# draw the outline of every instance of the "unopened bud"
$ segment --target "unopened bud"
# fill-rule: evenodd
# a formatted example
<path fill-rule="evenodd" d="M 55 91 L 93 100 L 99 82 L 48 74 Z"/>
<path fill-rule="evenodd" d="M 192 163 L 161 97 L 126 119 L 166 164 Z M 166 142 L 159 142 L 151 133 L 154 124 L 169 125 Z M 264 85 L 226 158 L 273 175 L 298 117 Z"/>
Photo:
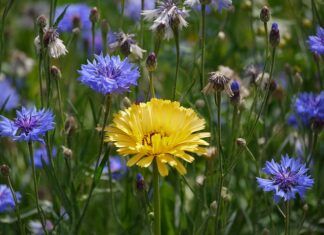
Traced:
<path fill-rule="evenodd" d="M 237 138 L 236 140 L 236 144 L 240 147 L 246 147 L 246 140 L 242 138 Z"/>
<path fill-rule="evenodd" d="M 306 212 L 310 209 L 309 208 L 308 204 L 304 204 L 302 208 L 304 212 Z"/>
<path fill-rule="evenodd" d="M 122 100 L 122 104 L 123 108 L 129 108 L 132 104 L 131 100 L 127 97 L 124 97 Z"/>
<path fill-rule="evenodd" d="M 269 37 L 269 40 L 272 47 L 274 48 L 278 46 L 280 42 L 280 33 L 279 28 L 277 23 L 273 23 L 272 26 Z"/>
<path fill-rule="evenodd" d="M 234 106 L 239 104 L 240 100 L 240 87 L 239 83 L 235 80 L 231 83 L 231 88 L 233 95 L 230 99 L 231 102 Z"/>
<path fill-rule="evenodd" d="M 89 18 L 92 23 L 97 23 L 99 20 L 99 15 L 100 17 L 99 12 L 97 8 L 98 7 L 93 7 L 90 12 L 90 14 Z"/>
<path fill-rule="evenodd" d="M 138 173 L 136 177 L 136 189 L 140 192 L 142 192 L 146 190 L 146 187 L 144 178 L 142 174 Z"/>
<path fill-rule="evenodd" d="M 196 108 L 201 109 L 205 107 L 205 101 L 202 99 L 197 99 L 195 103 Z"/>
<path fill-rule="evenodd" d="M 42 29 L 43 29 L 45 28 L 47 24 L 47 20 L 45 16 L 44 15 L 40 15 L 37 19 L 37 21 L 36 21 L 38 26 Z"/>
<path fill-rule="evenodd" d="M 72 116 L 68 116 L 67 120 L 65 121 L 64 130 L 65 128 L 65 133 L 69 135 L 74 132 L 77 127 L 77 124 L 75 118 Z"/>
<path fill-rule="evenodd" d="M 210 205 L 210 211 L 212 216 L 216 216 L 218 204 L 217 205 L 217 201 L 213 201 Z"/>
<path fill-rule="evenodd" d="M 70 159 L 72 158 L 73 154 L 72 150 L 71 149 L 64 146 L 62 146 L 63 154 L 65 158 Z"/>
<path fill-rule="evenodd" d="M 260 16 L 260 20 L 265 23 L 267 23 L 269 21 L 270 17 L 270 11 L 268 7 L 266 6 L 265 6 L 261 9 Z"/>
<path fill-rule="evenodd" d="M 61 79 L 62 76 L 61 73 L 60 69 L 58 68 L 54 65 L 53 65 L 50 70 L 51 76 L 52 74 L 53 79 L 57 79 L 57 80 Z"/>
<path fill-rule="evenodd" d="M 5 177 L 9 176 L 10 168 L 5 164 L 4 164 L 0 166 L 0 171 L 2 175 L 3 176 Z"/>
<path fill-rule="evenodd" d="M 148 56 L 146 60 L 146 67 L 149 72 L 154 72 L 156 70 L 157 66 L 157 60 L 156 56 L 154 52 L 151 52 Z"/>

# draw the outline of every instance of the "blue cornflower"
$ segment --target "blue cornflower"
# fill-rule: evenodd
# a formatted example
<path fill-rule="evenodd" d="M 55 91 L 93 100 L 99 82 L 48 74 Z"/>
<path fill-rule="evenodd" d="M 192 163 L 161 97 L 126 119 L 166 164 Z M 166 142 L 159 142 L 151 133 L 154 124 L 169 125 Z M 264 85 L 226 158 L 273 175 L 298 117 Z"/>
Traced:
<path fill-rule="evenodd" d="M 271 162 L 267 161 L 263 170 L 266 174 L 270 176 L 270 179 L 257 178 L 258 185 L 266 192 L 271 191 L 275 192 L 274 196 L 274 200 L 277 204 L 282 197 L 285 202 L 295 198 L 296 194 L 299 194 L 301 198 L 305 198 L 304 197 L 306 190 L 312 187 L 314 183 L 314 181 L 311 177 L 306 174 L 308 170 L 305 164 L 301 164 L 300 160 L 292 158 L 291 159 L 288 155 L 284 156 L 283 154 L 280 164 L 275 162 L 272 158 Z"/>
<path fill-rule="evenodd" d="M 16 112 L 17 116 L 13 122 L 4 116 L 0 116 L 1 119 L 0 124 L 0 136 L 5 136 L 10 138 L 15 141 L 36 141 L 44 143 L 43 137 L 47 131 L 54 129 L 54 117 L 52 112 L 48 110 L 42 109 L 37 111 L 35 107 L 29 108 L 22 107 L 21 111 Z"/>
<path fill-rule="evenodd" d="M 0 213 L 3 212 L 9 211 L 14 209 L 15 208 L 15 204 L 14 199 L 11 192 L 10 188 L 6 185 L 0 184 Z M 18 192 L 16 192 L 17 201 L 20 202 L 21 198 L 21 194 Z"/>
<path fill-rule="evenodd" d="M 125 15 L 126 16 L 136 21 L 137 21 L 140 19 L 141 15 L 141 1 L 135 0 L 126 0 L 125 5 L 124 13 Z M 147 10 L 154 9 L 155 5 L 155 2 L 153 1 L 145 1 L 144 4 L 144 9 Z"/>
<path fill-rule="evenodd" d="M 89 18 L 90 13 L 91 9 L 87 4 L 70 4 L 66 11 L 65 15 L 64 16 L 60 22 L 57 27 L 59 32 L 72 32 L 73 28 L 78 27 L 80 28 L 82 32 L 92 31 L 91 30 L 92 24 Z M 64 5 L 60 6 L 56 9 L 55 18 L 59 17 L 67 5 Z"/>
<path fill-rule="evenodd" d="M 324 124 L 324 91 L 323 91 L 318 95 L 313 94 L 315 93 L 308 92 L 310 93 L 305 92 L 298 95 L 293 105 L 294 111 L 298 120 L 300 120 L 305 127 L 310 127 L 312 123 L 316 123 L 318 125 Z"/>
<path fill-rule="evenodd" d="M 34 154 L 34 164 L 36 168 L 42 168 L 43 166 L 42 159 L 43 159 L 47 166 L 49 163 L 49 158 L 47 152 L 46 146 L 44 145 L 43 145 L 39 148 L 35 149 Z M 57 150 L 54 146 L 52 149 L 52 157 L 56 157 L 57 151 Z"/>
<path fill-rule="evenodd" d="M 320 27 L 317 27 L 317 35 L 315 36 L 309 36 L 307 42 L 309 45 L 311 51 L 314 52 L 315 52 L 321 55 L 322 54 L 324 54 L 324 29 Z"/>
<path fill-rule="evenodd" d="M 122 157 L 116 156 L 112 156 L 110 157 L 109 158 L 110 163 L 110 167 L 112 174 L 112 179 L 117 180 L 121 179 L 124 175 L 126 173 L 127 169 L 126 163 L 120 158 Z M 107 166 L 103 168 L 103 173 L 107 175 L 109 174 L 108 168 Z"/>
<path fill-rule="evenodd" d="M 217 8 L 220 13 L 223 9 L 230 9 L 232 6 L 232 1 L 230 0 L 212 0 L 211 3 L 211 5 L 215 5 Z M 187 0 L 183 3 L 185 4 L 192 7 L 192 6 L 197 5 L 199 4 L 200 6 L 200 0 Z"/>
<path fill-rule="evenodd" d="M 140 75 L 138 67 L 133 64 L 128 62 L 128 57 L 122 61 L 119 56 L 112 56 L 106 55 L 104 58 L 103 54 L 95 55 L 94 63 L 88 62 L 88 64 L 81 66 L 81 70 L 78 71 L 81 76 L 79 78 L 80 82 L 90 87 L 95 91 L 103 94 L 104 95 L 111 93 L 121 93 L 129 90 L 130 86 L 137 84 L 137 80 Z"/>
<path fill-rule="evenodd" d="M 19 96 L 16 90 L 11 86 L 10 82 L 6 79 L 1 79 L 0 77 L 0 110 L 4 105 L 4 110 L 9 111 L 18 106 L 19 100 Z"/>

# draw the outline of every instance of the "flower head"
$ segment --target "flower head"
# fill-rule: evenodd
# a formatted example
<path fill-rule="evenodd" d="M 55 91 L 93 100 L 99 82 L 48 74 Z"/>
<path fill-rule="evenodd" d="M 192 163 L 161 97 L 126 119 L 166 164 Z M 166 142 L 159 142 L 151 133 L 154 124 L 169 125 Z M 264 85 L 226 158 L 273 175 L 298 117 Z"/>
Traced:
<path fill-rule="evenodd" d="M 91 22 L 89 18 L 90 13 L 91 9 L 87 4 L 70 4 L 67 9 L 64 16 L 60 22 L 59 21 L 58 28 L 59 32 L 72 32 L 73 28 L 77 27 L 81 29 L 83 33 L 84 32 L 91 31 Z M 55 14 L 55 19 L 57 19 L 66 7 L 66 5 L 62 5 L 57 8 Z"/>
<path fill-rule="evenodd" d="M 4 108 L 4 110 L 9 111 L 18 106 L 19 100 L 19 96 L 17 92 L 12 86 L 8 80 L 2 76 L 0 76 L 0 92 L 1 90 L 0 97 L 0 110 L 3 106 Z"/>
<path fill-rule="evenodd" d="M 134 38 L 136 36 L 133 34 L 126 34 L 123 32 L 119 32 L 121 33 L 115 33 L 114 38 L 114 40 L 110 40 L 109 45 L 109 46 L 112 50 L 116 50 L 118 47 L 122 53 L 126 56 L 132 55 L 136 58 L 134 59 L 142 59 L 144 51 L 145 52 L 147 51 L 145 50 L 144 50 L 138 46 Z"/>
<path fill-rule="evenodd" d="M 137 84 L 137 79 L 139 78 L 140 74 L 137 66 L 128 62 L 128 59 L 121 60 L 119 56 L 112 56 L 106 55 L 105 57 L 101 54 L 95 56 L 93 63 L 88 61 L 88 64 L 81 66 L 81 70 L 78 71 L 80 75 L 79 79 L 81 83 L 85 84 L 97 92 L 101 93 L 104 95 L 111 93 L 121 93 L 129 90 L 130 86 Z"/>
<path fill-rule="evenodd" d="M 1 184 L 0 185 L 0 213 L 3 212 L 9 211 L 14 209 L 15 207 L 15 202 L 10 189 L 8 186 Z M 16 196 L 19 203 L 21 199 L 21 194 L 18 192 L 16 192 Z"/>
<path fill-rule="evenodd" d="M 310 93 L 305 92 L 299 94 L 293 104 L 294 112 L 297 119 L 298 120 L 300 120 L 302 124 L 306 127 L 311 127 L 311 124 L 315 124 L 316 126 L 320 126 L 324 125 L 324 91 L 323 91 L 318 95 L 310 92 Z"/>
<path fill-rule="evenodd" d="M 110 157 L 109 158 L 110 164 L 110 168 L 112 175 L 112 179 L 117 180 L 121 179 L 123 177 L 127 170 L 127 167 L 125 161 L 118 156 L 112 156 Z M 103 173 L 108 175 L 109 171 L 107 166 L 103 168 Z"/>
<path fill-rule="evenodd" d="M 185 20 L 185 18 L 189 15 L 187 10 L 183 7 L 181 10 L 176 4 L 173 0 L 166 0 L 164 1 L 159 3 L 159 7 L 157 9 L 149 10 L 143 10 L 142 14 L 146 20 L 153 20 L 153 25 L 149 28 L 154 31 L 158 30 L 163 29 L 164 33 L 164 38 L 169 39 L 172 37 L 174 28 L 175 29 L 177 29 L 181 30 L 182 28 L 187 26 L 188 24 Z"/>
<path fill-rule="evenodd" d="M 317 32 L 316 36 L 309 36 L 307 42 L 309 45 L 311 51 L 314 52 L 319 53 L 317 54 L 323 55 L 324 53 L 324 29 L 320 27 L 317 27 Z"/>
<path fill-rule="evenodd" d="M 166 164 L 176 168 L 180 174 L 186 174 L 186 169 L 178 158 L 190 163 L 195 159 L 187 153 L 203 154 L 206 150 L 202 147 L 209 144 L 203 139 L 211 135 L 206 132 L 198 132 L 205 128 L 205 121 L 199 118 L 193 110 L 182 107 L 178 102 L 172 102 L 168 100 L 154 99 L 146 103 L 134 104 L 126 110 L 121 111 L 114 116 L 113 124 L 106 129 L 106 137 L 105 141 L 114 143 L 118 149 L 118 153 L 123 156 L 135 155 L 127 161 L 127 166 L 137 165 L 141 167 L 148 167 L 154 159 L 157 164 L 159 172 L 162 176 L 168 175 L 168 170 Z"/>
<path fill-rule="evenodd" d="M 49 159 L 45 145 L 43 145 L 39 148 L 35 149 L 34 154 L 34 164 L 36 168 L 42 168 L 43 166 L 42 158 L 46 165 L 50 164 L 49 163 Z M 56 157 L 57 151 L 55 147 L 53 147 L 52 150 L 52 157 Z"/>
<path fill-rule="evenodd" d="M 231 79 L 223 74 L 223 73 L 216 71 L 218 72 L 214 72 L 210 73 L 209 81 L 202 91 L 203 92 L 206 94 L 209 94 L 216 91 L 221 91 L 225 90 L 227 94 L 231 97 L 233 96 L 233 93 L 231 89 L 230 83 Z"/>
<path fill-rule="evenodd" d="M 34 108 L 28 108 L 22 107 L 21 111 L 17 111 L 17 116 L 13 122 L 4 116 L 0 116 L 1 119 L 0 124 L 0 136 L 5 136 L 10 138 L 15 141 L 36 141 L 44 143 L 43 137 L 47 131 L 54 129 L 54 117 L 51 111 L 43 109 L 38 111 Z"/>
<path fill-rule="evenodd" d="M 305 164 L 301 164 L 301 163 L 298 159 L 290 158 L 287 154 L 286 156 L 282 156 L 280 164 L 275 162 L 272 158 L 271 162 L 267 161 L 265 167 L 263 170 L 266 174 L 270 176 L 270 179 L 257 178 L 257 181 L 260 188 L 267 192 L 270 191 L 275 191 L 274 200 L 277 203 L 282 197 L 285 202 L 295 198 L 296 194 L 299 194 L 301 198 L 305 198 L 304 197 L 306 190 L 312 187 L 315 181 L 306 174 L 308 170 Z"/>
<path fill-rule="evenodd" d="M 28 222 L 28 228 L 30 231 L 32 235 L 44 235 L 45 233 L 42 227 L 42 225 L 40 221 L 36 220 L 32 220 Z M 50 232 L 54 229 L 54 225 L 53 224 L 50 220 L 46 220 L 45 222 L 45 226 L 46 230 Z"/>

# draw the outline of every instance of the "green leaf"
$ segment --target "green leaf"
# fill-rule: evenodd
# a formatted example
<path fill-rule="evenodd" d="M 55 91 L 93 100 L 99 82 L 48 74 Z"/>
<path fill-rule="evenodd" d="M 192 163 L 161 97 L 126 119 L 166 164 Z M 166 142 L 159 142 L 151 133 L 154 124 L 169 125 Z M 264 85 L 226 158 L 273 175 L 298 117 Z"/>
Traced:
<path fill-rule="evenodd" d="M 55 29 L 57 27 L 60 22 L 63 18 L 65 14 L 67 9 L 69 6 L 70 5 L 67 5 L 62 12 L 58 17 L 55 22 L 53 26 Z"/>

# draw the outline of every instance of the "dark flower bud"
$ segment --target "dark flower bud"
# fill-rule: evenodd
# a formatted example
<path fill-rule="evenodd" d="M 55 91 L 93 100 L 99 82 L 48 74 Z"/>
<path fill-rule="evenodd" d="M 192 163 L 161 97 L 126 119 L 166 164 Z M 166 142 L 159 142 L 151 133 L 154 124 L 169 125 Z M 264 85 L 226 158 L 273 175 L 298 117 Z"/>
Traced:
<path fill-rule="evenodd" d="M 233 95 L 234 96 L 230 97 L 230 100 L 233 105 L 238 105 L 240 101 L 240 87 L 239 83 L 235 80 L 231 83 L 231 88 Z"/>
<path fill-rule="evenodd" d="M 311 124 L 312 129 L 315 133 L 319 133 L 323 130 L 324 126 L 324 120 L 323 120 L 319 118 L 316 118 L 312 120 L 312 126 Z"/>
<path fill-rule="evenodd" d="M 37 19 L 37 21 L 36 21 L 38 26 L 42 29 L 43 29 L 45 28 L 47 24 L 47 20 L 45 16 L 44 15 L 40 15 Z"/>
<path fill-rule="evenodd" d="M 62 76 L 61 73 L 60 69 L 58 68 L 54 65 L 53 65 L 50 70 L 50 72 L 53 78 L 58 80 L 61 79 Z"/>
<path fill-rule="evenodd" d="M 157 60 L 156 56 L 154 52 L 151 52 L 148 56 L 146 62 L 146 67 L 149 72 L 154 72 L 156 70 L 157 66 Z"/>
<path fill-rule="evenodd" d="M 260 20 L 265 23 L 267 23 L 269 21 L 270 17 L 270 11 L 268 7 L 266 6 L 265 6 L 261 9 L 260 16 Z"/>
<path fill-rule="evenodd" d="M 79 16 L 73 16 L 72 21 L 73 28 L 80 28 L 81 26 L 81 21 Z"/>
<path fill-rule="evenodd" d="M 280 42 L 280 34 L 279 30 L 278 25 L 277 23 L 273 23 L 272 26 L 269 37 L 269 40 L 272 47 L 274 48 L 278 46 Z"/>
<path fill-rule="evenodd" d="M 128 40 L 124 40 L 126 41 L 124 42 L 120 45 L 120 49 L 121 53 L 125 55 L 126 56 L 127 56 L 131 53 L 130 50 L 131 44 Z"/>
<path fill-rule="evenodd" d="M 101 31 L 102 35 L 106 36 L 108 34 L 109 30 L 109 25 L 107 20 L 106 19 L 102 19 L 104 20 L 101 20 Z"/>
<path fill-rule="evenodd" d="M 97 8 L 98 7 L 93 7 L 90 12 L 89 18 L 92 23 L 97 23 L 99 20 L 99 15 L 100 17 L 99 12 Z"/>
<path fill-rule="evenodd" d="M 246 147 L 246 140 L 242 138 L 237 138 L 236 140 L 236 144 L 240 147 Z"/>
<path fill-rule="evenodd" d="M 6 177 L 9 176 L 10 168 L 5 164 L 4 164 L 0 166 L 0 169 L 2 176 Z"/>
<path fill-rule="evenodd" d="M 77 124 L 75 118 L 73 116 L 69 116 L 65 122 L 64 129 L 65 129 L 65 133 L 69 135 L 73 133 L 77 128 Z"/>
<path fill-rule="evenodd" d="M 136 189 L 140 192 L 141 192 L 145 191 L 146 187 L 144 178 L 142 174 L 138 173 L 136 177 Z"/>

